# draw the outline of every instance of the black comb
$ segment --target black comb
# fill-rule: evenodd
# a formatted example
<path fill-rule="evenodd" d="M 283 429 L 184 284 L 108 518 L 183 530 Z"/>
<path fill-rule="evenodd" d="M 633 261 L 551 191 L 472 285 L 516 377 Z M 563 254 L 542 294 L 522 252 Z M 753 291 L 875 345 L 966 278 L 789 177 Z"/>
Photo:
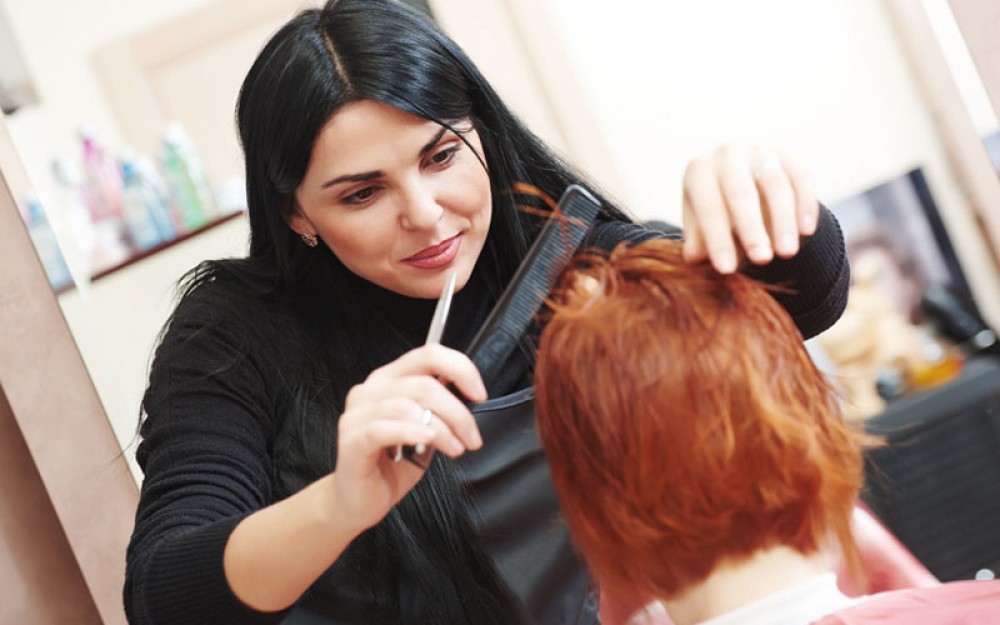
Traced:
<path fill-rule="evenodd" d="M 506 361 L 527 329 L 559 275 L 567 265 L 597 217 L 600 207 L 599 201 L 581 186 L 574 184 L 567 188 L 558 203 L 560 213 L 547 221 L 488 317 L 470 344 L 467 354 L 479 370 L 483 378 L 488 381 Z"/>

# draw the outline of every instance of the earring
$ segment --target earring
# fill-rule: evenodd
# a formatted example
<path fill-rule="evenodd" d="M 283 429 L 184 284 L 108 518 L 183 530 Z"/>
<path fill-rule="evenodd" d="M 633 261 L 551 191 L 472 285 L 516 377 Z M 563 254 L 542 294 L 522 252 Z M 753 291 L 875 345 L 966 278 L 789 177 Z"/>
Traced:
<path fill-rule="evenodd" d="M 302 233 L 300 236 L 302 240 L 308 247 L 313 248 L 317 246 L 318 240 L 315 234 L 307 233 Z"/>

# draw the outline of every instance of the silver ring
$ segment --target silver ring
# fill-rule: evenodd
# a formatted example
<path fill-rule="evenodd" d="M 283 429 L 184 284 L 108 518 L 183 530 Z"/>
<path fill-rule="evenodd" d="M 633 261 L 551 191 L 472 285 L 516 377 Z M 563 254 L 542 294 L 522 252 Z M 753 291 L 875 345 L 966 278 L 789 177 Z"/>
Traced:
<path fill-rule="evenodd" d="M 760 179 L 765 174 L 770 171 L 783 171 L 783 166 L 781 160 L 775 157 L 763 159 L 757 166 L 754 172 L 754 179 Z"/>
<path fill-rule="evenodd" d="M 428 408 L 424 408 L 421 417 L 422 424 L 429 427 L 433 421 L 434 413 Z M 415 444 L 414 450 L 416 454 L 422 454 L 426 452 L 426 445 L 422 443 Z"/>

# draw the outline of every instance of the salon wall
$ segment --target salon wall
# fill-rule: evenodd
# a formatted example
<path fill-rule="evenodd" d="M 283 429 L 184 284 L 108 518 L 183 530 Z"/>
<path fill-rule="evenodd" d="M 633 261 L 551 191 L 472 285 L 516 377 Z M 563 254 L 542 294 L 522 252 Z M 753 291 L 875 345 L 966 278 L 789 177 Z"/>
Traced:
<path fill-rule="evenodd" d="M 0 0 L 39 96 L 39 104 L 23 108 L 5 120 L 30 180 L 15 191 L 23 192 L 29 185 L 39 192 L 44 202 L 58 197 L 49 164 L 58 156 L 80 159 L 81 149 L 78 132 L 82 123 L 92 125 L 101 141 L 114 153 L 129 145 L 98 75 L 94 61 L 95 50 L 211 4 L 211 0 L 174 0 L 168 3 L 151 0 L 102 0 L 98 3 L 83 3 L 72 0 L 52 0 L 42 3 L 25 0 Z M 154 340 L 172 308 L 174 284 L 184 271 L 203 259 L 245 253 L 248 230 L 244 218 L 237 218 L 99 281 L 62 294 L 59 301 L 118 439 L 131 463 L 139 407 Z M 55 202 L 48 204 L 50 221 L 64 242 L 73 240 L 66 218 Z M 138 477 L 138 470 L 132 462 L 133 473 Z"/>
<path fill-rule="evenodd" d="M 649 3 L 642 0 L 621 0 L 615 4 L 615 19 L 610 19 L 599 0 L 549 0 L 553 24 L 607 140 L 637 210 L 644 215 L 679 215 L 680 174 L 689 156 L 729 141 L 757 142 L 785 147 L 812 167 L 822 197 L 832 200 L 899 173 L 916 162 L 934 158 L 937 145 L 924 108 L 880 3 L 869 0 L 766 0 L 750 3 L 733 0 L 707 0 L 695 3 Z M 980 126 L 996 125 L 977 110 Z M 965 75 L 962 84 L 974 83 Z"/>
<path fill-rule="evenodd" d="M 45 488 L 4 395 L 0 390 L 0 554 L 0 598 L 0 623 L 31 623 L 41 625 L 83 624 L 100 623 L 100 617 L 51 503 L 46 494 Z M 56 594 L 47 589 L 59 588 L 58 601 L 53 601 Z"/>
<path fill-rule="evenodd" d="M 814 174 L 820 198 L 829 203 L 922 165 L 980 303 L 995 324 L 1000 320 L 998 274 L 947 164 L 927 108 L 913 81 L 882 3 L 869 0 L 791 0 L 667 2 L 620 0 L 613 5 L 599 0 L 547 0 L 550 21 L 608 146 L 628 201 L 639 216 L 680 220 L 681 176 L 688 158 L 727 141 L 780 146 L 803 161 Z M 996 131 L 998 122 L 954 26 L 945 0 L 924 0 L 979 132 Z"/>
<path fill-rule="evenodd" d="M 548 0 L 551 21 L 604 135 L 629 202 L 640 216 L 680 220 L 681 177 L 686 160 L 723 142 L 735 141 L 780 146 L 801 160 L 813 173 L 820 198 L 830 203 L 918 166 L 923 166 L 980 303 L 995 324 L 1000 318 L 1000 295 L 996 268 L 946 161 L 926 105 L 918 91 L 881 3 L 868 0 L 792 0 L 673 2 L 618 1 L 611 18 L 606 3 L 595 0 Z M 977 129 L 984 134 L 1000 127 L 956 31 L 945 0 L 925 0 Z"/>
<path fill-rule="evenodd" d="M 110 42 L 206 4 L 208 0 L 101 0 L 97 2 L 80 2 L 72 0 L 48 0 L 44 2 L 29 0 L 0 0 L 0 8 L 9 16 L 12 29 L 39 97 L 39 105 L 24 108 L 8 119 L 8 126 L 33 181 L 44 188 L 50 179 L 49 162 L 57 155 L 76 157 L 80 154 L 78 131 L 82 123 L 89 123 L 109 145 L 121 146 L 123 142 L 119 127 L 96 76 L 92 60 L 93 51 Z"/>
<path fill-rule="evenodd" d="M 784 147 L 813 169 L 821 199 L 832 202 L 916 166 L 924 166 L 981 304 L 995 324 L 1000 320 L 1000 291 L 995 270 L 948 170 L 925 106 L 917 92 L 880 3 L 869 0 L 793 0 L 666 2 L 623 0 L 613 3 L 585 0 L 431 0 L 438 17 L 478 62 L 500 90 L 546 139 L 578 161 L 641 216 L 679 220 L 681 178 L 684 165 L 693 156 L 725 141 L 760 142 Z M 65 0 L 0 0 L 0 7 L 9 15 L 41 102 L 6 120 L 32 180 L 43 192 L 51 185 L 48 164 L 54 155 L 78 155 L 77 127 L 88 121 L 112 147 L 123 144 L 121 129 L 94 71 L 92 52 L 109 42 L 208 5 L 212 0 L 102 0 L 98 4 Z M 246 223 L 240 219 L 100 283 L 109 305 L 94 306 L 83 291 L 62 296 L 61 302 L 121 443 L 130 443 L 154 335 L 171 309 L 171 282 L 202 258 L 241 253 L 246 239 Z M 976 126 L 984 132 L 997 128 L 996 116 L 978 95 L 975 72 L 958 60 L 956 74 L 969 97 Z M 935 23 L 947 31 L 946 0 L 924 0 L 939 13 Z M 484 22 L 494 26 L 489 37 L 483 33 Z M 130 313 L 122 315 L 123 302 L 130 302 Z"/>

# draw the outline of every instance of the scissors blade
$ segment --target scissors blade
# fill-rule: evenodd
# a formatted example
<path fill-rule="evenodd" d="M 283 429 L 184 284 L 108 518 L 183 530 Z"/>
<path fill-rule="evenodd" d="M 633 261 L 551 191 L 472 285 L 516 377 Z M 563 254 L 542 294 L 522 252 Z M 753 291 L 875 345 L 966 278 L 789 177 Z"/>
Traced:
<path fill-rule="evenodd" d="M 430 325 L 425 344 L 436 344 L 440 343 L 445 329 L 457 279 L 457 269 L 450 274 L 444 286 L 433 315 Z"/>
<path fill-rule="evenodd" d="M 425 343 L 427 345 L 440 343 L 443 335 L 455 289 L 457 278 L 457 270 L 453 270 L 449 276 L 444 286 L 434 311 Z M 399 462 L 405 459 L 415 464 L 422 469 L 428 468 L 415 460 L 413 456 L 425 453 L 426 448 L 422 443 L 416 446 L 398 445 L 390 455 L 395 462 Z"/>

